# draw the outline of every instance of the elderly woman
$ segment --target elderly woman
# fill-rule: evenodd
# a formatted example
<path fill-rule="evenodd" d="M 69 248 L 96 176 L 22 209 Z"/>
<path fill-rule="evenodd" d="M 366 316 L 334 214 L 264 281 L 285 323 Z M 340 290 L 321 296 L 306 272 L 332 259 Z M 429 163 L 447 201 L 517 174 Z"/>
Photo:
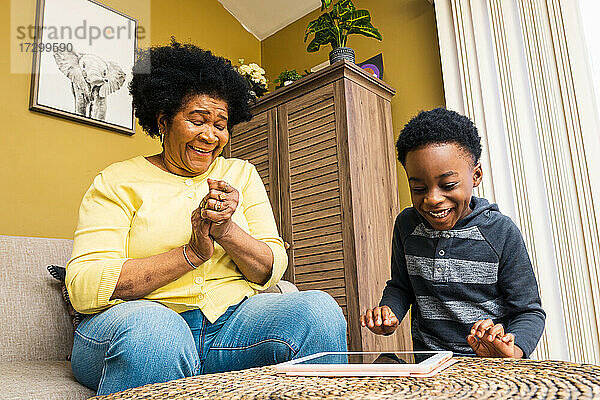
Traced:
<path fill-rule="evenodd" d="M 72 257 L 67 266 L 67 287 L 75 309 L 88 315 L 76 329 L 72 357 L 72 369 L 77 380 L 102 395 L 133 387 L 201 374 L 240 369 L 277 363 L 323 351 L 346 351 L 346 322 L 336 302 L 324 292 L 312 291 L 284 294 L 254 294 L 277 283 L 287 266 L 287 256 L 278 233 L 265 189 L 255 168 L 248 161 L 219 157 L 228 140 L 230 129 L 236 124 L 250 119 L 248 86 L 227 60 L 188 44 L 182 45 L 174 41 L 168 46 L 150 48 L 136 62 L 130 87 L 136 116 L 143 129 L 151 136 L 161 138 L 163 152 L 147 157 L 140 156 L 109 166 L 94 179 L 81 204 Z"/>

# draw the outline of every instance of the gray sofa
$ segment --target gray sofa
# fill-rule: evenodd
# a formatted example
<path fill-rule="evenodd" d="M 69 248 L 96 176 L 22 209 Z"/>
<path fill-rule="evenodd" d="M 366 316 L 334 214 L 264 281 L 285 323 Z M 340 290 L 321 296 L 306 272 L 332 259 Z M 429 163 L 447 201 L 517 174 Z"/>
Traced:
<path fill-rule="evenodd" d="M 70 256 L 72 248 L 72 240 L 6 236 L 0 235 L 0 324 L 1 328 L 0 343 L 0 399 L 85 399 L 94 395 L 93 391 L 78 383 L 74 378 L 67 358 L 71 351 L 73 336 L 72 324 L 60 290 L 60 283 L 49 275 L 47 265 L 65 265 Z M 282 292 L 297 291 L 296 287 L 288 282 L 282 281 L 270 292 Z"/>

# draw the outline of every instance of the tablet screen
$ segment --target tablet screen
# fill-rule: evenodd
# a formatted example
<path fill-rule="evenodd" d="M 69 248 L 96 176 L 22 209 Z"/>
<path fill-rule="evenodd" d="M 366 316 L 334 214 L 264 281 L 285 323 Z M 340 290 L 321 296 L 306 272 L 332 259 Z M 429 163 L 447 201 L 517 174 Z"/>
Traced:
<path fill-rule="evenodd" d="M 397 364 L 417 364 L 437 355 L 437 353 L 419 352 L 386 352 L 378 353 L 351 354 L 340 353 L 336 354 L 326 354 L 307 360 L 297 362 L 296 365 L 303 364 Z"/>

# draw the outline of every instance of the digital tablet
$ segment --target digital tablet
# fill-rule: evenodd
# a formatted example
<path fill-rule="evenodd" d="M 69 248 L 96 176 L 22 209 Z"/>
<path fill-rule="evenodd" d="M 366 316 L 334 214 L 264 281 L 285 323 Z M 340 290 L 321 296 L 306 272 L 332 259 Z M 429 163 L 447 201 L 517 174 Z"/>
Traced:
<path fill-rule="evenodd" d="M 275 365 L 276 372 L 288 375 L 317 376 L 431 376 L 455 362 L 452 356 L 452 352 L 446 351 L 401 352 L 397 351 L 389 351 L 387 352 L 327 352 L 319 353 Z"/>

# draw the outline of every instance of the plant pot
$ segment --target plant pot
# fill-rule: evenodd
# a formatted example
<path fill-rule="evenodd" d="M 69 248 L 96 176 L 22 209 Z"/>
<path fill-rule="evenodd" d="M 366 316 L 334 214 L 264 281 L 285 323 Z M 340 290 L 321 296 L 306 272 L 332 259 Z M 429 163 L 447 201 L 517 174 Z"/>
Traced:
<path fill-rule="evenodd" d="M 332 50 L 329 54 L 330 65 L 338 61 L 343 60 L 347 60 L 355 64 L 355 54 L 353 49 L 348 47 L 339 47 Z"/>

